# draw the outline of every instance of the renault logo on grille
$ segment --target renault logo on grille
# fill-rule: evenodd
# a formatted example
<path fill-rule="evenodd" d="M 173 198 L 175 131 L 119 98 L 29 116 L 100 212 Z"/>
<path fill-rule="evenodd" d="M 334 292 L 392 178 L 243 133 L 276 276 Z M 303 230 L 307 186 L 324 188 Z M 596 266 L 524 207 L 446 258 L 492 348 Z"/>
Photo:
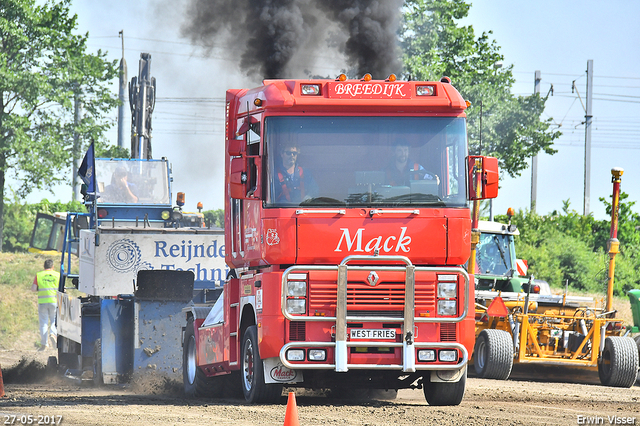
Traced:
<path fill-rule="evenodd" d="M 376 286 L 379 280 L 379 276 L 378 275 L 375 271 L 371 271 L 367 278 L 367 280 L 370 286 Z"/>

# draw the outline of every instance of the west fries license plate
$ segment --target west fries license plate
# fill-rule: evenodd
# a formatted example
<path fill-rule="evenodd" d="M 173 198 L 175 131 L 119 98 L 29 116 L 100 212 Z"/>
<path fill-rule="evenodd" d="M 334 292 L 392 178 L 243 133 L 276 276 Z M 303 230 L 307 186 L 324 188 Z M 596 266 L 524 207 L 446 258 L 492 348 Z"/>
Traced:
<path fill-rule="evenodd" d="M 396 339 L 396 329 L 350 329 L 350 335 L 351 339 Z"/>

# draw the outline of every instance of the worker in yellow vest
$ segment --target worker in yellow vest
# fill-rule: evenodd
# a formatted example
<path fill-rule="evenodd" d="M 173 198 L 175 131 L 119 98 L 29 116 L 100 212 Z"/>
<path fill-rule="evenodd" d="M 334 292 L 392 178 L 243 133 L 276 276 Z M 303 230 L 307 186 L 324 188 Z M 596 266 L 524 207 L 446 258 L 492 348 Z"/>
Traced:
<path fill-rule="evenodd" d="M 44 270 L 37 273 L 32 285 L 32 291 L 38 292 L 38 308 L 41 339 L 41 345 L 40 350 L 44 350 L 49 347 L 49 343 L 50 337 L 54 347 L 56 342 L 57 334 L 55 322 L 56 318 L 56 294 L 60 277 L 60 273 L 53 270 L 53 260 L 47 259 L 44 263 Z"/>

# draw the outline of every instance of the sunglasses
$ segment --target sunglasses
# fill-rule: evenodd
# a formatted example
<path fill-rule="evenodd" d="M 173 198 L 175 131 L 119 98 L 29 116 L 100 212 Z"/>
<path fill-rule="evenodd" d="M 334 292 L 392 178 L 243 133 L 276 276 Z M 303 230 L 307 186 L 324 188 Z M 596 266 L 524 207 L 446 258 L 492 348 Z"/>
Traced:
<path fill-rule="evenodd" d="M 285 155 L 296 156 L 298 155 L 298 152 L 294 151 L 284 151 L 284 153 Z"/>

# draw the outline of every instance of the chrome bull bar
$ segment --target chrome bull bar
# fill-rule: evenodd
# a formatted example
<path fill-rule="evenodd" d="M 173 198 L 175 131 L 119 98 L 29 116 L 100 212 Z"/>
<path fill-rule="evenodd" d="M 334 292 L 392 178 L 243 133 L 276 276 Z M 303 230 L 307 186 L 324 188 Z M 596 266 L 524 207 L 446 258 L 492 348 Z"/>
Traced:
<path fill-rule="evenodd" d="M 337 372 L 346 372 L 350 369 L 400 369 L 404 372 L 414 372 L 418 369 L 441 370 L 450 370 L 459 369 L 468 362 L 468 354 L 465 347 L 458 343 L 448 342 L 427 342 L 415 343 L 413 334 L 415 323 L 454 323 L 462 321 L 468 314 L 469 275 L 462 267 L 416 267 L 406 256 L 371 256 L 355 255 L 345 257 L 339 265 L 294 265 L 285 270 L 282 276 L 281 289 L 281 310 L 284 317 L 291 321 L 312 321 L 335 322 L 335 342 L 291 342 L 283 346 L 279 355 L 281 362 L 289 368 L 299 369 L 304 368 L 325 369 L 333 369 Z M 372 269 L 379 271 L 405 271 L 404 318 L 379 316 L 347 316 L 347 276 L 349 271 L 368 271 Z M 337 288 L 336 316 L 323 316 L 292 315 L 286 311 L 287 283 L 289 274 L 301 271 L 307 272 L 312 271 L 338 271 Z M 464 292 L 459 293 L 458 306 L 463 305 L 462 314 L 457 317 L 415 317 L 415 271 L 454 273 L 462 275 L 465 279 Z M 359 340 L 355 342 L 347 341 L 347 325 L 348 321 L 367 322 L 392 322 L 401 323 L 404 334 L 402 342 L 370 342 Z M 403 347 L 402 365 L 347 364 L 348 348 L 356 346 L 395 347 Z M 286 360 L 286 350 L 295 347 L 335 347 L 335 364 L 292 364 Z M 416 349 L 421 347 L 438 348 L 456 348 L 462 352 L 464 359 L 456 364 L 436 364 L 426 363 L 416 368 Z M 359 266 L 348 265 L 349 262 L 362 260 L 378 262 L 403 262 L 406 266 L 376 265 Z"/>

